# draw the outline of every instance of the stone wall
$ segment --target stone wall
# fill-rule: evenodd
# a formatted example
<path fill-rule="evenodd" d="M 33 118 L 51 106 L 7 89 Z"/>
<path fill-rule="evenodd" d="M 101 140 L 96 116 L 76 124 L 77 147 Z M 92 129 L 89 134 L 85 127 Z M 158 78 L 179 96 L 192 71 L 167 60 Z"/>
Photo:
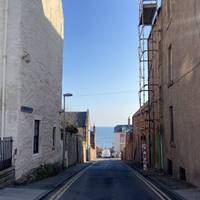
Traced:
<path fill-rule="evenodd" d="M 138 162 L 142 162 L 142 137 L 145 137 L 146 143 L 149 148 L 149 128 L 148 130 L 149 125 L 147 119 L 149 118 L 148 103 L 142 107 L 133 115 L 132 120 L 134 134 L 133 135 L 133 143 L 132 141 L 133 147 L 133 159 Z M 149 155 L 149 151 L 148 149 L 147 154 L 148 164 L 150 164 Z"/>
<path fill-rule="evenodd" d="M 60 125 L 61 95 L 62 67 L 63 31 L 63 17 L 62 4 L 60 0 L 44 1 L 41 0 L 37 1 L 17 0 L 13 1 L 9 0 L 8 21 L 7 48 L 6 83 L 6 100 L 5 123 L 5 129 L 4 136 L 13 136 L 13 148 L 15 155 L 13 161 L 13 165 L 15 165 L 16 175 L 16 180 L 24 174 L 43 163 L 48 163 L 61 162 L 62 154 L 62 145 L 60 133 Z M 34 120 L 40 120 L 39 150 L 39 154 L 33 154 Z M 33 113 L 27 113 L 21 112 L 21 106 L 27 106 L 33 109 Z M 4 31 L 4 17 L 0 17 L 0 29 Z M 53 147 L 53 127 L 56 127 L 55 147 Z M 0 9 L 3 9 L 5 0 L 0 0 Z M 0 46 L 2 47 L 2 36 L 3 31 L 0 31 Z M 2 48 L 0 49 L 0 62 L 2 65 Z M 2 81 L 0 84 L 2 94 Z M 4 13 L 0 11 L 0 16 Z M 1 100 L 1 109 L 2 107 L 2 98 Z"/>
<path fill-rule="evenodd" d="M 133 134 L 127 133 L 126 136 L 126 144 L 123 152 L 123 156 L 124 160 L 133 160 Z"/>
<path fill-rule="evenodd" d="M 175 1 L 172 1 L 172 11 L 170 19 L 168 19 L 166 11 L 166 1 L 163 1 L 162 7 L 163 39 L 163 46 L 162 50 L 163 64 L 162 70 L 163 80 L 163 110 L 164 120 L 163 124 L 164 128 L 164 139 L 163 141 L 165 162 L 164 163 L 165 169 L 167 172 L 168 164 L 168 159 L 172 161 L 173 174 L 180 178 L 180 167 L 185 169 L 186 176 L 186 180 L 196 185 L 200 186 L 200 136 L 199 138 L 200 122 L 199 116 L 200 114 L 200 108 L 199 104 L 200 96 L 199 88 L 200 82 L 200 55 L 199 57 L 200 47 L 199 43 L 200 37 L 200 17 L 199 13 L 200 5 L 200 1 L 190 0 L 179 0 Z M 172 74 L 173 84 L 169 85 L 168 78 L 168 49 L 171 44 L 172 50 Z M 169 106 L 173 106 L 174 122 L 174 141 L 170 141 L 171 128 L 170 130 L 169 110 Z"/>
<path fill-rule="evenodd" d="M 91 161 L 95 161 L 96 159 L 96 148 L 91 147 L 90 150 L 90 159 Z"/>
<path fill-rule="evenodd" d="M 68 152 L 68 166 L 70 166 L 74 165 L 78 163 L 83 163 L 83 149 L 82 138 L 79 136 L 75 134 L 68 133 L 66 136 L 66 142 L 67 140 L 66 147 L 66 148 Z"/>

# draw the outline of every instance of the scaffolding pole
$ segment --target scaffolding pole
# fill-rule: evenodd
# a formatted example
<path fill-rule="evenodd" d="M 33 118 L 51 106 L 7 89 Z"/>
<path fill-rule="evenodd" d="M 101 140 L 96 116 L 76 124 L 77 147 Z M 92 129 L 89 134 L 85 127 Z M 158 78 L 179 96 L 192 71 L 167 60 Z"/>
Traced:
<path fill-rule="evenodd" d="M 146 147 L 148 143 L 149 153 L 149 164 L 151 163 L 150 140 L 151 140 L 150 135 L 151 121 L 150 116 L 151 118 L 150 111 L 150 104 L 149 100 L 150 96 L 149 77 L 149 64 L 150 66 L 149 53 L 151 51 L 153 51 L 153 49 L 150 50 L 148 47 L 149 37 L 150 31 L 152 30 L 153 22 L 157 12 L 158 2 L 158 0 L 140 0 L 139 5 L 139 23 L 138 27 L 139 43 L 138 51 L 139 55 L 139 100 L 140 108 L 146 106 L 148 101 L 148 109 L 149 115 L 145 115 L 145 131 L 148 129 L 149 132 L 147 133 L 148 137 L 148 142 L 146 141 Z M 144 172 L 147 171 L 147 162 L 143 161 L 143 164 Z M 141 135 L 145 134 L 141 132 Z M 143 159 L 146 160 L 146 158 Z"/>

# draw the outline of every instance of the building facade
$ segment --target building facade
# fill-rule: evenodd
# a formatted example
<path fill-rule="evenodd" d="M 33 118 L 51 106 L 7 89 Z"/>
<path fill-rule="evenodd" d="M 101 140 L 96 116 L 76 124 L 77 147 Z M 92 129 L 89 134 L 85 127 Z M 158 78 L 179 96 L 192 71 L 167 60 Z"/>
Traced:
<path fill-rule="evenodd" d="M 199 101 L 200 99 L 199 87 L 200 81 L 200 58 L 199 54 L 200 48 L 199 42 L 200 36 L 199 29 L 200 19 L 198 10 L 200 9 L 200 2 L 193 0 L 189 1 L 185 0 L 171 1 L 162 1 L 162 80 L 163 118 L 163 142 L 164 164 L 164 169 L 169 173 L 189 182 L 199 186 L 200 184 L 200 152 L 199 154 L 200 139 L 199 135 L 200 121 L 199 117 L 200 111 Z"/>
<path fill-rule="evenodd" d="M 149 150 L 150 145 L 149 126 L 148 120 L 147 120 L 149 117 L 149 109 L 148 102 L 143 106 L 134 114 L 132 118 L 133 128 L 133 143 L 132 141 L 133 147 L 133 159 L 138 162 L 142 162 L 143 161 L 142 152 L 142 145 L 144 142 L 147 146 L 147 161 L 149 166 L 150 164 L 150 148 Z"/>
<path fill-rule="evenodd" d="M 1 96 L 0 101 L 0 130 L 1 138 L 9 137 L 13 137 L 13 164 L 15 168 L 16 179 L 27 173 L 32 169 L 37 167 L 43 163 L 49 163 L 60 162 L 62 157 L 60 133 L 60 121 L 61 99 L 62 64 L 63 42 L 63 30 L 64 32 L 62 2 L 58 0 L 49 1 L 45 0 L 34 1 L 18 0 L 13 1 L 7 0 L 1 0 L 0 3 L 0 89 Z"/>
<path fill-rule="evenodd" d="M 83 154 L 81 159 L 79 159 L 83 162 L 89 161 L 90 159 L 90 150 L 91 146 L 90 137 L 90 125 L 89 110 L 85 111 L 87 112 L 66 112 L 65 115 L 65 119 L 67 123 L 72 125 L 76 127 L 78 130 L 78 134 L 82 139 L 82 149 Z"/>
<path fill-rule="evenodd" d="M 118 125 L 114 127 L 114 139 L 113 143 L 114 149 L 116 153 L 117 156 L 121 156 L 122 152 L 123 152 L 126 145 L 126 137 L 127 131 L 128 133 L 131 129 L 132 131 L 132 126 L 130 125 Z"/>
<path fill-rule="evenodd" d="M 126 142 L 125 147 L 123 151 L 123 159 L 126 160 L 133 160 L 133 130 L 130 130 L 132 131 L 126 133 Z"/>
<path fill-rule="evenodd" d="M 161 137 L 163 136 L 161 132 L 162 131 L 162 127 L 161 126 L 163 118 L 162 113 L 162 96 L 161 98 L 162 92 L 162 87 L 161 83 L 162 79 L 162 54 L 161 50 L 162 46 L 162 40 L 161 36 L 162 36 L 161 12 L 161 8 L 157 10 L 157 14 L 152 27 L 148 40 L 148 51 L 149 61 L 148 65 L 149 73 L 149 84 L 148 82 L 149 98 L 148 104 L 149 110 L 149 138 L 151 146 L 150 151 L 150 158 L 151 164 L 150 162 L 151 167 L 153 167 L 159 169 L 163 169 L 163 161 L 162 142 L 163 138 Z"/>
<path fill-rule="evenodd" d="M 200 162 L 199 145 L 200 147 L 199 133 L 200 121 L 198 117 L 200 113 L 198 102 L 200 98 L 199 88 L 200 78 L 200 59 L 199 54 L 200 46 L 198 42 L 200 38 L 199 30 L 200 19 L 198 11 L 200 8 L 200 2 L 193 0 L 189 1 L 185 0 L 163 0 L 161 4 L 161 8 L 157 11 L 150 34 L 148 43 L 149 61 L 149 98 L 150 118 L 149 116 L 150 126 L 151 160 L 155 168 L 163 168 L 167 173 L 196 185 L 200 186 Z"/>
<path fill-rule="evenodd" d="M 97 154 L 96 147 L 96 128 L 94 125 L 93 128 L 90 133 L 90 160 L 95 161 L 96 159 Z"/>

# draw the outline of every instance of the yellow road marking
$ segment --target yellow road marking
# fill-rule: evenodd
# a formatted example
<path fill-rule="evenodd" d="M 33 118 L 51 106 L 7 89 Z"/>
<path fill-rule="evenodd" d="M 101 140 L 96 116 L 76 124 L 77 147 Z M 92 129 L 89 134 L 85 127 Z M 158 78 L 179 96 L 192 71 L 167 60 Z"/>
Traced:
<path fill-rule="evenodd" d="M 59 200 L 68 189 L 82 176 L 87 170 L 93 166 L 96 162 L 95 162 L 92 164 L 88 167 L 87 167 L 76 175 L 71 179 L 62 187 L 49 199 L 51 200 Z"/>
<path fill-rule="evenodd" d="M 145 178 L 129 166 L 127 165 L 126 165 L 130 170 L 131 168 L 132 173 L 137 176 L 140 180 L 150 188 L 161 200 L 173 200 L 170 198 L 157 187 L 152 183 Z"/>

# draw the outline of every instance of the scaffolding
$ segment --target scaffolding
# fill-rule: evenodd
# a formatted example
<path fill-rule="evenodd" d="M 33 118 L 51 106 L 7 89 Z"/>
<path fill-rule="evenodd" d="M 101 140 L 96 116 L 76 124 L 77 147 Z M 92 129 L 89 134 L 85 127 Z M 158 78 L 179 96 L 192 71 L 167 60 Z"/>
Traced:
<path fill-rule="evenodd" d="M 152 27 L 154 18 L 155 17 L 158 5 L 158 0 L 140 0 L 139 11 L 139 24 L 138 28 L 139 36 L 139 49 L 138 47 L 139 55 L 139 101 L 140 107 L 144 106 L 145 104 L 148 100 L 149 87 L 148 86 L 148 65 L 150 61 L 149 60 L 148 51 L 149 53 L 148 44 L 148 39 L 149 33 Z"/>
<path fill-rule="evenodd" d="M 151 104 L 150 99 L 150 95 L 153 95 L 152 84 L 150 87 L 149 83 L 150 83 L 149 79 L 152 62 L 150 59 L 152 59 L 149 55 L 153 53 L 157 50 L 155 49 L 154 48 L 153 39 L 150 39 L 149 36 L 150 32 L 151 32 L 155 17 L 157 13 L 158 4 L 158 0 L 140 0 L 139 11 L 139 23 L 138 27 L 139 39 L 139 46 L 138 50 L 139 54 L 139 102 L 141 110 L 145 109 L 144 110 L 144 114 L 147 106 L 148 107 L 147 109 L 148 115 L 144 115 L 145 125 L 144 123 L 145 128 L 145 132 L 148 137 L 146 143 L 147 145 L 148 143 L 149 153 L 149 163 L 151 166 L 151 149 L 150 145 L 151 137 L 151 128 L 155 126 L 153 125 L 155 120 L 153 119 L 152 118 L 151 114 L 153 106 Z M 149 48 L 149 43 L 151 44 L 151 48 Z"/>

